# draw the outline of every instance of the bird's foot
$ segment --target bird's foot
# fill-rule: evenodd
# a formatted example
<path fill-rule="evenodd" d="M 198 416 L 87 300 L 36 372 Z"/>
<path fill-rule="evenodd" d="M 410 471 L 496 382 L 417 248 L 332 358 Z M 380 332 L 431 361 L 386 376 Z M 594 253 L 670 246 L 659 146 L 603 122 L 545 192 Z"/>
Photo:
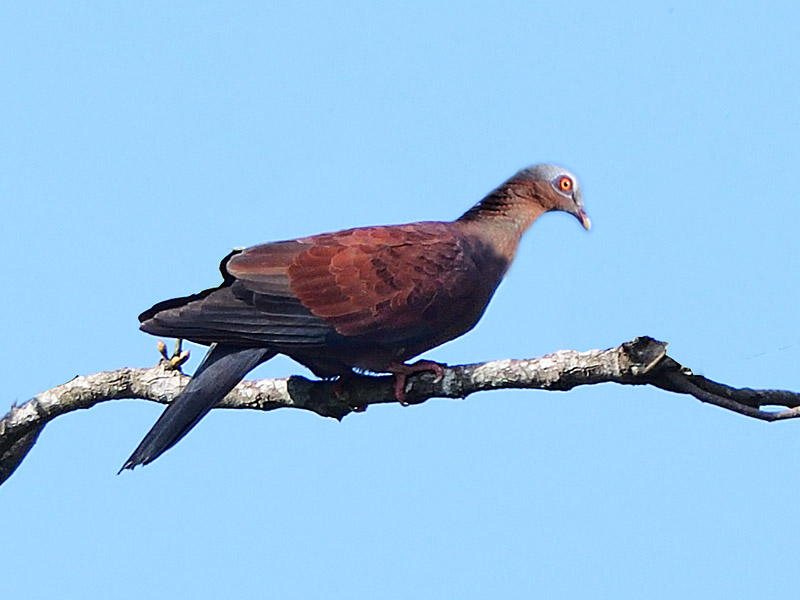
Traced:
<path fill-rule="evenodd" d="M 387 371 L 395 375 L 395 383 L 394 390 L 396 399 L 404 406 L 409 406 L 420 402 L 408 402 L 406 398 L 405 389 L 408 377 L 413 374 L 420 372 L 432 371 L 435 375 L 434 382 L 439 382 L 443 377 L 445 364 L 435 362 L 428 360 L 420 360 L 412 364 L 408 364 L 400 363 L 391 365 Z"/>
<path fill-rule="evenodd" d="M 159 340 L 157 348 L 162 357 L 162 361 L 168 369 L 181 371 L 181 367 L 189 358 L 190 354 L 189 350 L 182 350 L 182 339 L 177 339 L 174 351 L 172 356 L 168 356 L 165 344 Z"/>
<path fill-rule="evenodd" d="M 332 382 L 333 391 L 338 400 L 342 401 L 345 404 L 354 412 L 363 412 L 367 410 L 368 405 L 362 405 L 351 403 L 349 397 L 350 395 L 346 387 L 355 377 L 354 373 L 341 375 Z"/>

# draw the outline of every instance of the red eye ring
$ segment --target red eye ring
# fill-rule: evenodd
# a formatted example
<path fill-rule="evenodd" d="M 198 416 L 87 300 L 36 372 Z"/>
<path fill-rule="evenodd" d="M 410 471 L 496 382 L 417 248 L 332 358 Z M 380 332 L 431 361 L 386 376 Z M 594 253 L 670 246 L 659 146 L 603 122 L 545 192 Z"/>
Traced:
<path fill-rule="evenodd" d="M 561 190 L 567 192 L 572 191 L 573 183 L 572 179 L 566 176 L 562 176 L 559 180 L 558 185 Z"/>

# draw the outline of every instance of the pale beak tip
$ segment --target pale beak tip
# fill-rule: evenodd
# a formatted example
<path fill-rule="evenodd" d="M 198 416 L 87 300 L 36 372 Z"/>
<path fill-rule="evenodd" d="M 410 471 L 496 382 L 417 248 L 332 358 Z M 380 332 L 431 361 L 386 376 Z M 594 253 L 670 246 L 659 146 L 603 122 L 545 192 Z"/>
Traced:
<path fill-rule="evenodd" d="M 579 211 L 578 217 L 583 227 L 588 231 L 591 229 L 591 221 L 587 214 L 582 210 Z"/>

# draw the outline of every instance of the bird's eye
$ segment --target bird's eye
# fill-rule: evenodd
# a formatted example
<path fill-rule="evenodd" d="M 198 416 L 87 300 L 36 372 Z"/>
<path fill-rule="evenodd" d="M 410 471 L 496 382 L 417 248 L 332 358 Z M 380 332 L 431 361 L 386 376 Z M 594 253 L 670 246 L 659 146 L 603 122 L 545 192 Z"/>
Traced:
<path fill-rule="evenodd" d="M 573 186 L 573 182 L 571 178 L 567 176 L 561 176 L 558 182 L 558 186 L 562 192 L 568 192 L 572 190 Z"/>

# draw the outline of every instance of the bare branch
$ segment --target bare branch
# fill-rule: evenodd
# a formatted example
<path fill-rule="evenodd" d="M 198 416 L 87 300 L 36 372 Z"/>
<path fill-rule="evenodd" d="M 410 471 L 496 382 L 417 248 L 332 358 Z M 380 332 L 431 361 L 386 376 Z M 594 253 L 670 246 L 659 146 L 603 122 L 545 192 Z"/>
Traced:
<path fill-rule="evenodd" d="M 428 373 L 411 376 L 407 388 L 407 402 L 419 403 L 431 398 L 463 398 L 478 391 L 517 388 L 565 391 L 578 386 L 610 382 L 631 385 L 652 385 L 671 392 L 691 395 L 700 400 L 766 422 L 800 417 L 800 394 L 788 391 L 735 388 L 696 375 L 666 355 L 667 344 L 648 337 L 641 337 L 611 349 L 582 352 L 564 350 L 535 359 L 501 360 L 446 368 L 440 382 Z M 0 484 L 11 475 L 33 446 L 45 424 L 59 415 L 110 400 L 129 398 L 143 399 L 168 404 L 190 380 L 168 359 L 151 368 L 127 368 L 84 376 L 42 393 L 21 405 L 13 407 L 0 421 Z M 284 407 L 310 410 L 322 416 L 340 419 L 371 404 L 396 402 L 392 376 L 357 376 L 340 383 L 310 380 L 295 376 L 289 378 L 242 382 L 219 404 L 218 408 L 246 408 L 266 411 Z M 785 407 L 778 411 L 763 410 L 769 406 Z"/>

